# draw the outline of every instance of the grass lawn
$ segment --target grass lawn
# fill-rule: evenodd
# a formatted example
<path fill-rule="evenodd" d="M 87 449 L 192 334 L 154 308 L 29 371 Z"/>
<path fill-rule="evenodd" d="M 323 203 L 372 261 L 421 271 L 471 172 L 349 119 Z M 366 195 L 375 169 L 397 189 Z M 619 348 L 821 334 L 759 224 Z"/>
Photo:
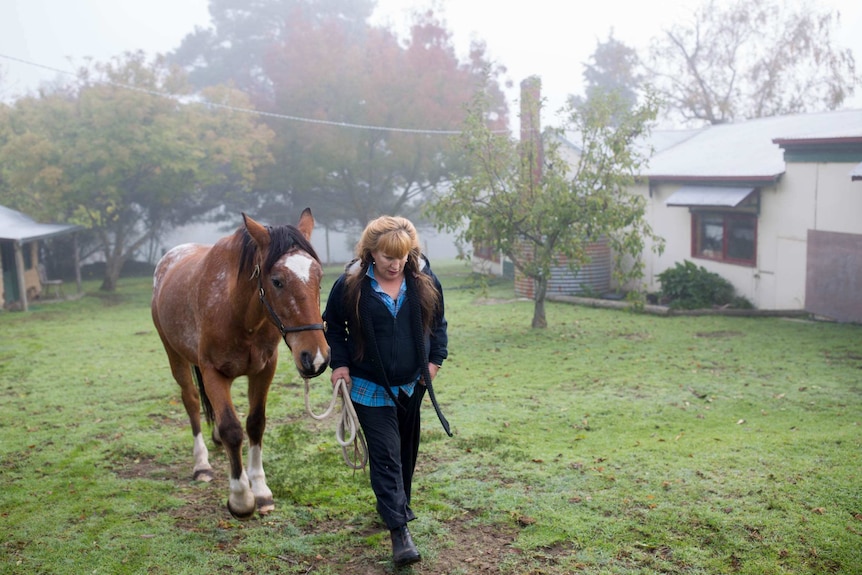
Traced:
<path fill-rule="evenodd" d="M 410 527 L 424 560 L 403 572 L 421 574 L 856 574 L 862 564 L 862 326 L 777 318 L 665 317 L 547 302 L 548 330 L 530 330 L 533 302 L 514 300 L 510 281 L 479 288 L 462 262 L 435 262 L 446 292 L 451 354 L 434 385 L 455 435 L 448 439 L 428 404 L 412 505 L 419 517 Z M 151 278 L 124 278 L 115 294 L 98 293 L 95 281 L 81 300 L 33 305 L 30 313 L 0 313 L 0 573 L 119 573 L 178 574 L 219 573 L 392 574 L 388 533 L 377 518 L 367 472 L 353 472 L 342 463 L 332 421 L 316 422 L 305 412 L 302 383 L 285 351 L 269 400 L 264 462 L 277 507 L 271 515 L 238 522 L 225 509 L 227 460 L 209 444 L 217 478 L 210 484 L 191 482 L 192 444 L 187 419 L 149 313 Z M 313 403 L 320 409 L 331 396 L 327 375 L 313 381 Z M 237 380 L 233 396 L 239 409 L 246 408 L 244 380 Z M 339 269 L 327 270 L 324 298 Z"/>

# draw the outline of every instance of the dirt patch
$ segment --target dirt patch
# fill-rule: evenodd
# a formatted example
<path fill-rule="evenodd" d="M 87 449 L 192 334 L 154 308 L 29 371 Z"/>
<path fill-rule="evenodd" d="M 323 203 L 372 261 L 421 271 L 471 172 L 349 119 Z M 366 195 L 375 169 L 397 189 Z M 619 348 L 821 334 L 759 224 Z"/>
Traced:
<path fill-rule="evenodd" d="M 325 566 L 335 572 L 356 575 L 385 575 L 401 573 L 416 575 L 443 575 L 454 574 L 489 575 L 501 573 L 500 566 L 506 564 L 514 554 L 520 556 L 518 562 L 524 566 L 523 552 L 513 546 L 520 530 L 516 525 L 483 525 L 470 515 L 445 522 L 445 533 L 426 534 L 414 530 L 414 538 L 424 557 L 423 562 L 397 571 L 390 561 L 389 539 L 384 526 L 375 515 L 368 524 L 353 527 L 337 521 L 322 521 L 302 526 L 302 532 L 311 535 L 324 535 L 353 530 L 357 545 L 338 545 L 328 553 L 320 553 L 316 557 L 276 556 L 276 560 L 283 562 L 286 568 L 312 573 Z M 215 524 L 234 535 L 219 542 L 219 550 L 228 552 L 242 540 L 244 530 L 254 528 L 257 518 L 248 522 L 237 522 L 228 515 L 225 506 L 228 488 L 226 463 L 213 457 L 214 479 L 208 484 L 191 480 L 189 467 L 185 464 L 164 465 L 151 456 L 127 454 L 112 461 L 112 470 L 119 478 L 170 481 L 176 485 L 176 496 L 184 500 L 186 504 L 168 511 L 177 528 L 192 532 L 209 532 Z M 521 572 L 525 575 L 561 573 L 560 561 L 571 553 L 571 549 L 559 548 L 533 551 L 528 562 L 534 569 Z M 379 533 L 382 543 L 378 545 L 369 545 L 362 541 Z"/>
<path fill-rule="evenodd" d="M 388 536 L 381 546 L 373 549 L 359 546 L 347 557 L 317 557 L 316 564 L 326 564 L 336 572 L 357 575 L 376 575 L 402 572 L 417 575 L 469 574 L 474 575 L 488 575 L 500 573 L 500 565 L 505 563 L 510 555 L 521 553 L 512 546 L 518 531 L 510 527 L 477 525 L 468 519 L 458 519 L 446 523 L 447 533 L 432 543 L 428 542 L 428 536 L 413 534 L 420 552 L 432 545 L 439 545 L 432 559 L 426 551 L 424 561 L 399 571 L 395 570 L 390 561 Z"/>

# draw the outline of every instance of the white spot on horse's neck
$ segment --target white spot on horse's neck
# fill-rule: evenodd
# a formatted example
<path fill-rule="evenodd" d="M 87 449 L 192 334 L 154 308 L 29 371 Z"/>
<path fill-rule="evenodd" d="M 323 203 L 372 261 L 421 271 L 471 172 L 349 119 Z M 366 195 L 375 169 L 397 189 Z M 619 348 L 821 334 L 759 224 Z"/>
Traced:
<path fill-rule="evenodd" d="M 304 253 L 295 253 L 290 255 L 289 255 L 283 259 L 283 265 L 291 272 L 305 283 L 307 283 L 310 279 L 310 271 L 312 264 L 315 261 L 310 256 Z"/>

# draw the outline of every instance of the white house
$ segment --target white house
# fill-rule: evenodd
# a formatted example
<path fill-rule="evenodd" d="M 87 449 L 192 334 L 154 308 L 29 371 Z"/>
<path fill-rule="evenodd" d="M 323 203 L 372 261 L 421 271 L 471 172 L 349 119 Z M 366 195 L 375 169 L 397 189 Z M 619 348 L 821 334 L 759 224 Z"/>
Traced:
<path fill-rule="evenodd" d="M 771 117 L 692 130 L 655 131 L 644 144 L 654 151 L 631 193 L 643 195 L 647 203 L 647 218 L 656 233 L 665 240 L 665 251 L 659 256 L 647 247 L 643 254 L 646 288 L 654 293 L 661 289 L 658 274 L 686 259 L 724 277 L 758 309 L 804 311 L 833 320 L 862 323 L 862 109 Z M 563 157 L 574 164 L 579 156 L 575 139 L 563 134 Z M 473 253 L 475 268 L 498 271 L 488 260 L 488 254 Z"/>
<path fill-rule="evenodd" d="M 705 128 L 654 154 L 634 191 L 648 199 L 647 220 L 666 242 L 664 254 L 644 253 L 646 280 L 649 290 L 660 290 L 657 275 L 677 263 L 687 259 L 729 280 L 740 294 L 760 309 L 805 311 L 841 321 L 862 322 L 862 180 L 862 109 L 767 118 Z"/>

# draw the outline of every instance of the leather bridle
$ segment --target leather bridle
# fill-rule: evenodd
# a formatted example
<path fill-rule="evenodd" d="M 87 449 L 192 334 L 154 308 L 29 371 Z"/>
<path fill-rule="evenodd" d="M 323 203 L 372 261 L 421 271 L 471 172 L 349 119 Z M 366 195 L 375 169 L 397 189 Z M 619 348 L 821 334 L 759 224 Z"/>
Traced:
<path fill-rule="evenodd" d="M 296 332 L 317 330 L 326 331 L 326 323 L 317 323 L 295 326 L 285 326 L 273 308 L 267 300 L 265 296 L 265 291 L 262 282 L 260 271 L 260 266 L 256 264 L 254 272 L 252 277 L 258 276 L 259 298 L 261 302 L 267 310 L 274 325 L 278 328 L 282 337 L 286 342 L 286 335 L 289 333 L 296 333 Z"/>

